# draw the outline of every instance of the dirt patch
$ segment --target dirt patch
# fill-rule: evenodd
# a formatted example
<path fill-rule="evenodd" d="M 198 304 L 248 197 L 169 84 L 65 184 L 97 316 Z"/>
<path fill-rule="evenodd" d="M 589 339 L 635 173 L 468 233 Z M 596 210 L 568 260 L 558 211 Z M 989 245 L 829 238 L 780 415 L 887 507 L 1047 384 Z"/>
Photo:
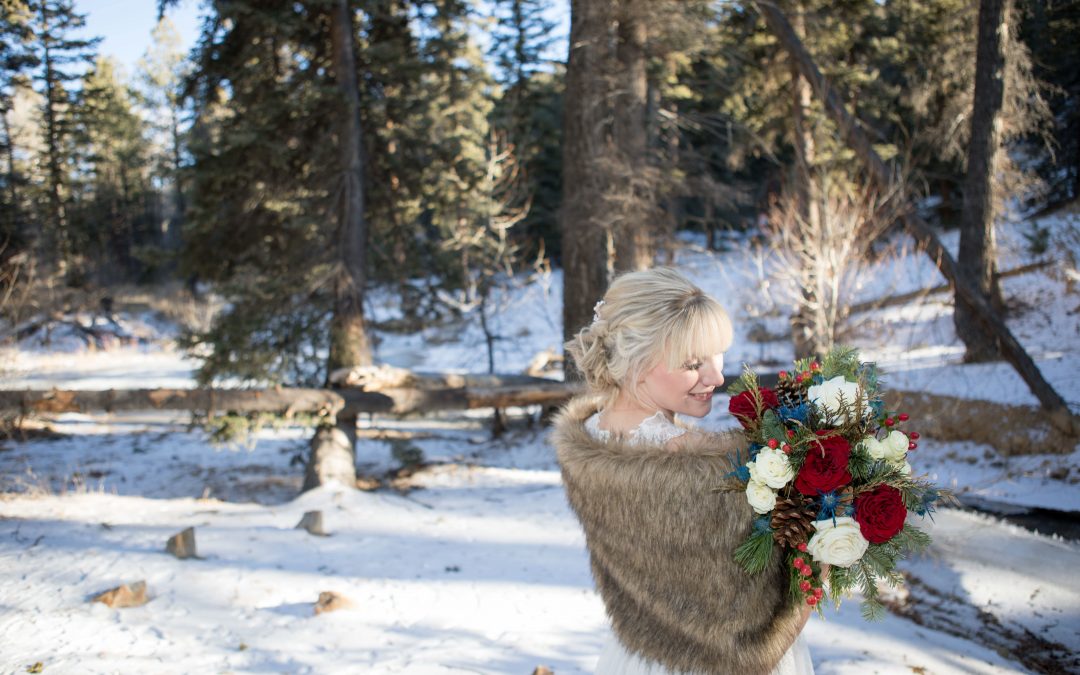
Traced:
<path fill-rule="evenodd" d="M 945 441 L 971 441 L 992 446 L 1000 453 L 1006 456 L 1054 453 L 1067 454 L 1073 451 L 1079 439 L 1064 434 L 1053 425 L 1048 413 L 1034 406 L 1013 405 L 920 392 L 893 390 L 886 394 L 886 406 L 907 413 L 912 418 L 907 428 L 917 431 L 923 436 Z"/>

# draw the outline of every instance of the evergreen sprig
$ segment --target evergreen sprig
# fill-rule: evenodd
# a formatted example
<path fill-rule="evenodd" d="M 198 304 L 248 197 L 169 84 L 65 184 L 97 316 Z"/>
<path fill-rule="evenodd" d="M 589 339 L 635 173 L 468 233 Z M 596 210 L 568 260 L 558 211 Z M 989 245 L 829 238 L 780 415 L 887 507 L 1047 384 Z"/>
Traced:
<path fill-rule="evenodd" d="M 734 559 L 750 574 L 757 574 L 764 570 L 772 556 L 775 543 L 771 528 L 757 530 L 735 550 Z"/>

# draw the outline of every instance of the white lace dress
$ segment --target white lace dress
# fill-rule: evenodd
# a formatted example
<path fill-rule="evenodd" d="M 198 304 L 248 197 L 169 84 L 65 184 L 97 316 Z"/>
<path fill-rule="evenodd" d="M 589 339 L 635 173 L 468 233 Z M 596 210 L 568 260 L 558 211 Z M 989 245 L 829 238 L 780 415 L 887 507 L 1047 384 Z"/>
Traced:
<path fill-rule="evenodd" d="M 660 664 L 648 661 L 627 651 L 609 628 L 596 670 L 597 675 L 688 675 L 669 670 Z M 659 411 L 644 420 L 627 435 L 629 442 L 661 445 L 686 432 L 685 428 L 679 427 Z M 800 634 L 773 671 L 771 675 L 813 675 L 814 670 L 805 638 Z M 589 417 L 585 424 L 587 431 L 596 438 L 603 440 L 610 438 L 611 432 L 599 428 L 599 412 Z"/>

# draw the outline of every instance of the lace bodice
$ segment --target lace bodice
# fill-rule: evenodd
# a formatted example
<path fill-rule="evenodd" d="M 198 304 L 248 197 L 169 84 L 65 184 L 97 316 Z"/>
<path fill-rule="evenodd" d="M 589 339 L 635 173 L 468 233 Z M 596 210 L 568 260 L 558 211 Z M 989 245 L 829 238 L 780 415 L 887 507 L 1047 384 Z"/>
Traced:
<path fill-rule="evenodd" d="M 678 426 L 671 421 L 661 412 L 657 410 L 655 414 L 646 418 L 627 434 L 628 441 L 635 444 L 648 444 L 663 445 L 673 438 L 680 436 L 685 433 L 686 429 Z M 586 420 L 585 428 L 594 437 L 604 441 L 610 440 L 612 432 L 599 428 L 599 413 L 595 413 Z"/>

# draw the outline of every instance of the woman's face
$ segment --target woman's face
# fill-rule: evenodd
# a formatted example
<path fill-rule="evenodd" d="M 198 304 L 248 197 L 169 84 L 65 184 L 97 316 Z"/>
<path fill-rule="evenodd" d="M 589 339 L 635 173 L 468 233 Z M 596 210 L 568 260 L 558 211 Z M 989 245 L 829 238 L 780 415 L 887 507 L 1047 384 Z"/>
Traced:
<path fill-rule="evenodd" d="M 697 417 L 702 417 L 711 411 L 713 391 L 723 384 L 723 354 L 719 353 L 709 357 L 692 359 L 674 370 L 668 368 L 664 359 L 656 366 L 646 373 L 637 390 L 638 397 L 644 403 L 669 414 L 676 413 Z"/>

